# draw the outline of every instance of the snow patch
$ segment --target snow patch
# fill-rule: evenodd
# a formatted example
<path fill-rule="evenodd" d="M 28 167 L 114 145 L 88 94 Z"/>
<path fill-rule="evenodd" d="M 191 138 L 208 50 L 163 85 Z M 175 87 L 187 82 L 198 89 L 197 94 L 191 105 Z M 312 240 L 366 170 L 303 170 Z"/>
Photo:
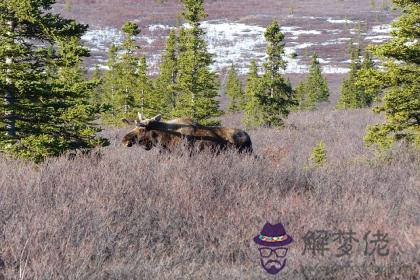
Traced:
<path fill-rule="evenodd" d="M 318 62 L 322 64 L 327 64 L 331 62 L 329 60 L 325 60 L 321 58 L 318 58 Z"/>
<path fill-rule="evenodd" d="M 173 28 L 173 27 L 166 25 L 161 24 L 158 24 L 154 25 L 150 25 L 148 28 L 150 32 L 154 32 L 160 29 L 161 30 L 169 30 Z"/>
<path fill-rule="evenodd" d="M 372 27 L 371 32 L 372 33 L 376 34 L 383 33 L 389 34 L 392 30 L 391 25 L 387 24 L 382 24 L 384 25 L 377 25 Z"/>
<path fill-rule="evenodd" d="M 340 67 L 329 65 L 325 65 L 327 66 L 322 66 L 322 72 L 326 74 L 345 74 L 349 72 L 350 70 L 351 69 Z"/>
<path fill-rule="evenodd" d="M 381 43 L 387 41 L 392 38 L 391 36 L 387 35 L 378 35 L 374 36 L 367 36 L 363 39 L 366 40 L 370 40 L 372 42 L 377 43 Z"/>
<path fill-rule="evenodd" d="M 350 23 L 354 23 L 354 21 L 346 19 L 336 19 L 329 17 L 326 21 L 333 24 L 341 24 Z"/>
<path fill-rule="evenodd" d="M 351 40 L 351 38 L 340 38 L 336 39 L 331 39 L 326 41 L 320 44 L 323 46 L 332 45 L 340 44 L 344 44 L 346 42 Z"/>
<path fill-rule="evenodd" d="M 103 51 L 106 51 L 109 47 L 112 42 L 116 44 L 120 44 L 123 40 L 123 36 L 122 32 L 115 28 L 110 27 L 106 27 L 102 29 L 91 29 L 86 32 L 82 37 L 81 39 L 84 41 L 88 42 L 95 47 L 91 50 Z"/>

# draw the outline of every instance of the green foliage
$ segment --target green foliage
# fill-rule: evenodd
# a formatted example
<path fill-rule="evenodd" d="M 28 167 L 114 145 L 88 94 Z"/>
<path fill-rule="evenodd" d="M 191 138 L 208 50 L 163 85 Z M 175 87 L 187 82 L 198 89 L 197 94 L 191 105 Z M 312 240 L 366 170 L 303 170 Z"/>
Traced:
<path fill-rule="evenodd" d="M 245 94 L 244 107 L 244 116 L 241 122 L 247 127 L 254 127 L 263 125 L 264 121 L 262 112 L 259 100 L 257 96 L 261 89 L 261 79 L 258 74 L 258 67 L 256 61 L 252 60 L 249 68 L 249 72 L 247 78 L 246 90 Z"/>
<path fill-rule="evenodd" d="M 166 44 L 166 48 L 162 58 L 162 62 L 160 66 L 160 70 L 159 75 L 155 82 L 156 91 L 159 92 L 161 101 L 160 108 L 161 108 L 160 112 L 164 117 L 169 118 L 173 117 L 173 113 L 175 109 L 177 101 L 178 94 L 177 90 L 178 66 L 178 41 L 177 36 L 175 30 L 171 30 Z"/>
<path fill-rule="evenodd" d="M 122 28 L 124 39 L 120 46 L 112 45 L 108 53 L 108 61 L 107 65 L 109 69 L 105 74 L 103 80 L 103 96 L 102 101 L 103 107 L 109 107 L 109 109 L 102 114 L 102 121 L 107 124 L 121 125 L 121 118 L 135 116 L 138 110 L 145 111 L 144 105 L 149 103 L 149 109 L 151 101 L 147 99 L 152 95 L 153 88 L 148 79 L 146 61 L 138 53 L 140 48 L 135 41 L 135 37 L 142 33 L 137 24 L 130 22 L 126 22 Z"/>
<path fill-rule="evenodd" d="M 96 65 L 91 77 L 91 82 L 95 85 L 92 89 L 89 95 L 89 103 L 95 105 L 100 105 L 101 101 L 102 89 L 102 81 L 103 83 L 102 74 L 103 74 L 98 65 Z"/>
<path fill-rule="evenodd" d="M 319 61 L 318 62 L 318 57 L 316 53 L 313 54 L 313 55 L 311 64 L 309 72 L 308 82 L 308 86 L 312 92 L 313 90 L 316 97 L 316 100 L 320 102 L 324 102 L 328 101 L 329 97 L 329 92 L 328 83 L 325 77 L 322 76 L 322 72 Z"/>
<path fill-rule="evenodd" d="M 238 112 L 242 109 L 243 105 L 244 95 L 242 85 L 242 83 L 238 76 L 236 71 L 234 65 L 232 65 L 228 72 L 228 75 L 226 89 L 226 96 L 227 94 L 229 100 L 228 107 L 228 111 L 231 112 Z"/>
<path fill-rule="evenodd" d="M 379 93 L 376 91 L 369 91 L 366 87 L 361 85 L 360 81 L 364 79 L 361 75 L 363 71 L 368 72 L 374 69 L 374 63 L 372 59 L 372 54 L 367 49 L 362 62 L 359 57 L 361 52 L 359 48 L 351 45 L 350 50 L 351 58 L 351 62 L 350 71 L 348 75 L 342 82 L 340 92 L 340 96 L 337 105 L 336 104 L 337 109 L 349 109 L 362 108 L 366 107 L 371 106 L 375 98 Z"/>
<path fill-rule="evenodd" d="M 67 149 L 90 148 L 105 142 L 95 137 L 99 130 L 92 123 L 98 111 L 97 107 L 89 104 L 90 91 L 97 86 L 97 81 L 86 81 L 81 59 L 89 55 L 88 50 L 80 44 L 80 38 L 88 26 L 78 24 L 73 20 L 65 19 L 57 15 L 46 12 L 50 9 L 54 1 L 37 1 L 33 0 L 21 1 L 7 0 L 0 2 L 0 89 L 5 95 L 0 104 L 1 109 L 0 118 L 0 151 L 7 152 L 26 158 L 41 161 L 46 157 L 58 155 Z M 45 43 L 39 46 L 40 39 Z"/>
<path fill-rule="evenodd" d="M 298 102 L 298 108 L 301 110 L 312 110 L 316 109 L 316 102 L 324 102 L 328 101 L 329 97 L 329 92 L 328 83 L 325 77 L 323 77 L 317 54 L 313 53 L 312 59 L 308 76 L 305 80 L 298 84 L 295 90 L 296 94 L 296 98 Z"/>
<path fill-rule="evenodd" d="M 135 97 L 135 104 L 138 104 L 135 109 L 138 108 L 137 112 L 138 111 L 142 113 L 146 116 L 153 116 L 160 113 L 161 108 L 163 104 L 161 104 L 162 99 L 158 99 L 153 88 L 152 82 L 150 80 L 148 76 L 148 68 L 145 56 L 141 56 L 140 63 L 137 70 L 138 79 L 136 89 L 137 93 Z"/>
<path fill-rule="evenodd" d="M 267 28 L 265 35 L 268 44 L 267 47 L 267 60 L 264 64 L 264 72 L 258 83 L 257 91 L 253 93 L 257 98 L 258 102 L 258 106 L 254 106 L 254 110 L 259 109 L 258 117 L 251 121 L 251 123 L 259 123 L 259 125 L 272 126 L 282 126 L 284 117 L 287 117 L 292 106 L 296 104 L 293 95 L 293 91 L 290 82 L 283 77 L 280 72 L 286 69 L 286 62 L 283 58 L 285 45 L 283 44 L 284 36 L 280 29 L 279 25 L 275 20 Z"/>
<path fill-rule="evenodd" d="M 300 110 L 304 111 L 311 110 L 315 110 L 317 101 L 316 91 L 311 88 L 310 87 L 308 81 L 306 80 L 307 81 L 302 81 L 298 83 L 295 89 L 295 94 L 298 105 L 297 104 L 297 109 Z"/>
<path fill-rule="evenodd" d="M 176 87 L 178 94 L 175 107 L 173 111 L 172 115 L 176 117 L 182 117 L 189 116 L 204 124 L 218 124 L 216 118 L 222 114 L 218 107 L 219 103 L 217 99 L 219 83 L 217 75 L 209 69 L 212 62 L 212 56 L 207 49 L 207 44 L 204 37 L 204 32 L 200 26 L 200 20 L 206 16 L 202 0 L 184 0 L 184 10 L 182 14 L 191 27 L 187 28 L 181 28 L 179 35 L 179 55 L 177 63 L 178 67 L 178 83 Z"/>
<path fill-rule="evenodd" d="M 327 159 L 325 144 L 321 141 L 318 145 L 313 148 L 311 155 L 309 158 L 309 159 L 315 166 L 319 167 L 325 164 Z"/>
<path fill-rule="evenodd" d="M 384 94 L 380 105 L 374 108 L 374 112 L 381 112 L 385 114 L 386 123 L 371 126 L 368 133 L 365 138 L 368 145 L 375 145 L 380 148 L 387 149 L 391 147 L 396 141 L 403 140 L 410 143 L 415 143 L 416 147 L 420 147 L 420 46 L 419 38 L 420 36 L 420 29 L 418 24 L 420 21 L 420 2 L 413 0 L 394 0 L 393 3 L 401 9 L 402 14 L 397 20 L 392 23 L 394 29 L 391 40 L 379 46 L 371 46 L 370 49 L 384 61 L 385 70 L 369 69 L 361 71 L 360 85 L 364 87 L 368 93 L 380 92 Z"/>

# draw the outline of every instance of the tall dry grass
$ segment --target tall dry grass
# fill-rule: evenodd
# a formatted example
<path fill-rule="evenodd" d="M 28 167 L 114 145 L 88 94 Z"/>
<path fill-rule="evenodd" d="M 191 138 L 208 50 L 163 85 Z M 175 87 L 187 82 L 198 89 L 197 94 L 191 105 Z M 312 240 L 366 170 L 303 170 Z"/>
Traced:
<path fill-rule="evenodd" d="M 189 157 L 181 153 L 167 154 L 135 148 L 124 148 L 119 145 L 120 138 L 129 128 L 104 131 L 113 144 L 95 154 L 76 156 L 73 160 L 65 156 L 49 160 L 38 166 L 25 162 L 1 158 L 0 165 L 0 257 L 5 263 L 0 272 L 7 279 L 273 279 L 260 268 L 258 252 L 252 240 L 266 221 L 283 223 L 296 242 L 290 245 L 287 268 L 280 274 L 282 279 L 411 279 L 417 277 L 419 241 L 419 175 L 420 157 L 418 153 L 403 147 L 397 147 L 389 159 L 377 159 L 362 143 L 366 125 L 382 120 L 367 110 L 358 110 L 350 112 L 319 111 L 291 115 L 284 129 L 280 130 L 264 128 L 250 131 L 258 157 L 236 155 L 232 150 L 217 156 L 205 153 Z M 324 257 L 303 254 L 303 237 L 308 230 L 354 230 L 361 241 L 353 250 L 352 256 L 340 259 L 335 257 L 334 245 Z M 363 233 L 379 230 L 389 235 L 389 257 L 364 257 Z M 321 139 L 327 147 L 327 164 L 320 168 L 313 168 L 308 160 L 312 149 Z M 233 115 L 225 122 L 235 125 L 238 121 Z M 380 272 L 373 265 L 382 266 L 389 270 Z M 332 264 L 341 264 L 342 268 L 334 268 Z"/>

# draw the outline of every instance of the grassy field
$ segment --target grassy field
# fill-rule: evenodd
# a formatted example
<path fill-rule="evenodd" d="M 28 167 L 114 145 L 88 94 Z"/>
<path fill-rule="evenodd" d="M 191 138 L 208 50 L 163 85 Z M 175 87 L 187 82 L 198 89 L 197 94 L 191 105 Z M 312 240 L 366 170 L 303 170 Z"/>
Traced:
<path fill-rule="evenodd" d="M 181 153 L 161 154 L 154 150 L 147 152 L 140 148 L 124 148 L 120 146 L 121 136 L 131 128 L 110 129 L 103 132 L 112 142 L 111 146 L 90 155 L 66 156 L 49 160 L 40 165 L 0 157 L 0 274 L 7 279 L 274 279 L 260 267 L 258 251 L 252 239 L 259 232 L 266 221 L 283 223 L 295 242 L 290 245 L 287 266 L 277 279 L 414 279 L 418 278 L 419 222 L 419 154 L 402 146 L 396 148 L 388 159 L 380 159 L 364 146 L 362 139 L 367 124 L 382 121 L 381 117 L 367 109 L 350 111 L 322 111 L 292 114 L 283 130 L 263 128 L 250 131 L 257 157 L 236 155 L 232 150 L 217 156 L 204 153 L 191 157 Z M 360 242 L 354 245 L 351 257 L 335 258 L 337 245 L 331 244 L 326 256 L 305 254 L 303 238 L 308 231 L 323 230 L 337 231 L 341 229 L 355 231 Z M 363 236 L 367 231 L 388 233 L 388 257 L 364 256 Z M 313 147 L 322 140 L 326 144 L 327 164 L 316 169 L 308 160 Z M 225 117 L 225 125 L 238 126 L 238 116 Z"/>

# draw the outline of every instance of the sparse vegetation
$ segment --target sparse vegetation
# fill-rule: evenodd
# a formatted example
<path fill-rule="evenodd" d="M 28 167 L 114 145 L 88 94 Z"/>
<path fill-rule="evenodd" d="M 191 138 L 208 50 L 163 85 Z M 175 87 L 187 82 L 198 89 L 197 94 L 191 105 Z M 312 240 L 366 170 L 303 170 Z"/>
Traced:
<path fill-rule="evenodd" d="M 367 124 L 381 121 L 381 117 L 375 115 L 368 109 L 351 111 L 320 111 L 291 113 L 283 130 L 263 128 L 250 131 L 258 159 L 229 152 L 216 156 L 205 153 L 191 157 L 179 154 L 161 154 L 140 149 L 124 149 L 118 143 L 127 129 L 105 130 L 102 135 L 112 140 L 111 146 L 89 155 L 79 155 L 69 160 L 66 156 L 50 159 L 38 166 L 29 163 L 1 158 L 0 163 L 0 257 L 5 263 L 5 269 L 1 271 L 7 279 L 19 279 L 19 268 L 24 271 L 26 279 L 86 278 L 95 279 L 143 278 L 148 279 L 272 279 L 259 267 L 258 251 L 251 239 L 266 221 L 282 222 L 297 242 L 290 246 L 287 268 L 281 276 L 286 279 L 325 279 L 329 277 L 344 279 L 375 279 L 383 274 L 382 279 L 412 279 L 416 273 L 403 265 L 415 265 L 418 253 L 412 242 L 417 241 L 418 185 L 420 156 L 400 146 L 393 152 L 399 155 L 386 162 L 371 157 L 362 140 Z M 351 258 L 338 258 L 304 255 L 302 238 L 308 230 L 352 229 L 360 240 L 368 230 L 374 231 L 378 229 L 389 234 L 390 257 L 365 257 L 363 244 L 354 248 Z M 322 169 L 303 169 L 318 139 L 324 139 L 328 152 L 328 160 Z M 396 265 L 395 273 L 382 274 L 368 264 Z M 361 267 L 330 271 L 321 270 L 321 266 L 331 266 L 333 262 Z M 237 126 L 236 122 L 225 125 Z"/>
<path fill-rule="evenodd" d="M 0 280 L 7 279 L 272 279 L 259 265 L 258 251 L 252 239 L 265 222 L 283 223 L 294 239 L 287 256 L 287 267 L 280 276 L 285 279 L 416 279 L 418 275 L 418 200 L 420 155 L 419 146 L 419 94 L 418 2 L 413 0 L 393 0 L 402 10 L 402 16 L 394 23 L 393 40 L 380 46 L 368 48 L 360 59 L 363 40 L 360 21 L 355 27 L 354 17 L 367 2 L 327 0 L 318 6 L 287 1 L 243 1 L 239 10 L 237 0 L 211 1 L 195 0 L 171 1 L 161 0 L 127 1 L 62 1 L 57 5 L 67 14 L 90 17 L 80 7 L 92 2 L 97 7 L 110 6 L 125 22 L 122 36 L 109 48 L 107 70 L 97 67 L 88 75 L 83 60 L 88 55 L 79 38 L 88 27 L 45 12 L 54 0 L 4 0 L 0 5 L 0 89 L 4 98 L 0 101 L 0 149 L 25 158 L 19 159 L 0 153 Z M 244 94 L 240 77 L 233 65 L 243 68 L 242 61 L 233 61 L 229 74 L 226 96 L 219 96 L 219 73 L 212 66 L 215 55 L 209 51 L 202 22 L 207 16 L 204 7 L 224 17 L 236 16 L 240 23 L 226 26 L 240 29 L 243 34 L 264 34 L 262 28 L 280 13 L 293 22 L 309 20 L 346 27 L 352 35 L 356 29 L 357 49 L 351 41 L 351 71 L 344 80 L 337 106 L 340 110 L 334 110 L 342 74 L 322 75 L 317 55 L 313 56 L 309 75 L 285 75 L 286 59 L 295 58 L 305 62 L 309 57 L 308 46 L 313 46 L 312 38 L 344 33 L 338 28 L 326 33 L 294 26 L 282 32 L 276 19 L 265 29 L 266 51 L 254 56 L 250 66 Z M 138 111 L 151 116 L 162 112 L 164 119 L 189 116 L 204 124 L 221 124 L 228 127 L 246 126 L 253 143 L 253 154 L 239 154 L 230 149 L 217 155 L 208 151 L 196 154 L 184 147 L 170 153 L 154 149 L 147 151 L 135 145 L 134 139 L 124 148 L 120 140 L 131 128 L 112 127 L 123 117 L 133 117 Z M 352 230 L 360 243 L 353 247 L 350 256 L 336 257 L 338 245 L 329 243 L 326 255 L 303 254 L 305 234 L 318 230 Z M 139 26 L 147 26 L 151 21 L 162 39 L 167 35 L 166 48 L 159 62 L 144 49 Z M 377 230 L 387 233 L 389 256 L 366 255 L 363 234 Z M 285 36 L 291 33 L 307 40 L 292 52 L 285 52 Z M 350 18 L 318 17 L 319 13 L 332 14 L 339 5 Z M 388 148 L 378 153 L 366 145 L 363 138 L 369 125 L 368 143 Z M 337 51 L 342 43 L 338 38 L 320 46 Z M 174 29 L 168 12 L 182 11 Z M 375 67 L 373 54 L 385 60 L 380 71 Z M 152 76 L 148 66 L 160 63 L 160 69 Z M 248 21 L 258 22 L 253 31 L 241 23 Z M 377 115 L 367 108 L 377 101 Z M 135 13 L 138 5 L 147 16 L 139 16 Z M 93 148 L 107 139 L 110 146 Z M 221 116 L 226 100 L 229 113 Z M 210 41 L 213 51 L 220 41 Z M 254 15 L 257 7 L 264 16 Z M 288 76 L 297 85 L 294 90 Z M 104 20 L 113 17 L 104 13 Z M 381 42 L 382 35 L 373 37 Z"/>

